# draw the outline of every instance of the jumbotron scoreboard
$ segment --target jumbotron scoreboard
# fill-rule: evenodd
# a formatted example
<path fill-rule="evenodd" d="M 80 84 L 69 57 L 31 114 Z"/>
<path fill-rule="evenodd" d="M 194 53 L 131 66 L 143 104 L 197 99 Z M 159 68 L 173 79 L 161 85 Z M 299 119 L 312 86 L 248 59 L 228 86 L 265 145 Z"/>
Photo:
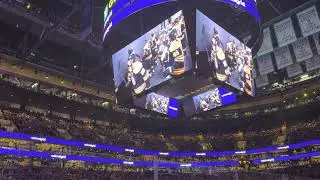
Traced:
<path fill-rule="evenodd" d="M 104 12 L 104 31 L 103 38 L 105 46 L 110 48 L 110 44 L 117 44 L 121 48 L 116 48 L 112 54 L 112 62 L 117 103 L 139 107 L 167 115 L 173 118 L 177 118 L 181 116 L 187 117 L 238 102 L 239 94 L 253 97 L 255 93 L 254 81 L 252 77 L 254 48 L 259 45 L 259 37 L 261 33 L 258 9 L 254 0 L 200 0 L 196 2 L 189 0 L 182 1 L 166 0 L 110 0 L 106 5 Z M 130 42 L 123 40 L 127 37 L 120 36 L 113 32 L 128 30 L 127 34 L 138 27 L 127 24 L 137 21 L 136 25 L 140 27 L 149 25 L 142 24 L 142 16 L 145 23 L 152 22 L 152 27 L 148 29 L 142 29 L 139 35 Z M 240 36 L 249 34 L 251 38 L 248 42 L 243 43 Z M 247 29 L 238 26 L 248 22 Z M 232 18 L 237 20 L 232 23 Z"/>

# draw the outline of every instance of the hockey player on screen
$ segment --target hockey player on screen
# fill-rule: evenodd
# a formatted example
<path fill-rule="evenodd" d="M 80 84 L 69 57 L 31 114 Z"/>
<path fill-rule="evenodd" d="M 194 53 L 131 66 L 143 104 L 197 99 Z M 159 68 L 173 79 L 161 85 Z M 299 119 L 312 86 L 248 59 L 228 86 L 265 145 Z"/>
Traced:
<path fill-rule="evenodd" d="M 161 101 L 161 109 L 162 113 L 167 114 L 168 104 L 169 99 L 167 98 L 162 98 Z"/>
<path fill-rule="evenodd" d="M 244 88 L 245 92 L 249 94 L 249 95 L 253 95 L 253 91 L 252 82 L 253 84 L 252 75 L 252 68 L 253 70 L 252 63 L 252 56 L 250 51 L 247 47 L 245 50 L 244 63 L 244 69 L 243 67 L 244 75 Z"/>
<path fill-rule="evenodd" d="M 163 69 L 163 76 L 167 78 L 165 79 L 169 79 L 171 77 L 172 69 L 173 62 L 171 58 L 170 60 L 169 45 L 169 38 L 168 40 L 165 34 L 163 37 L 163 42 L 161 44 L 159 49 L 160 61 L 162 65 Z"/>
<path fill-rule="evenodd" d="M 159 106 L 159 102 L 158 102 L 156 97 L 154 95 L 153 97 L 152 95 L 150 104 L 151 106 L 151 110 L 156 111 L 157 111 L 157 110 Z"/>
<path fill-rule="evenodd" d="M 152 76 L 152 71 L 154 67 L 152 54 L 151 47 L 151 40 L 148 40 L 143 49 L 143 56 L 142 58 L 145 69 L 149 70 L 150 72 L 150 76 Z"/>
<path fill-rule="evenodd" d="M 131 87 L 132 91 L 133 89 L 134 94 L 139 94 L 149 87 L 149 83 L 148 83 L 150 75 L 149 74 L 149 70 L 147 70 L 144 68 L 139 55 L 135 54 L 134 50 L 132 48 L 128 50 L 128 67 L 127 86 Z"/>
<path fill-rule="evenodd" d="M 149 41 L 150 48 L 152 57 L 151 60 L 151 72 L 154 73 L 155 71 L 155 66 L 157 65 L 158 59 L 158 49 L 159 43 L 158 38 L 155 34 L 151 34 L 151 39 Z"/>
<path fill-rule="evenodd" d="M 205 111 L 209 110 L 209 104 L 207 102 L 205 98 L 200 97 L 199 102 L 199 107 L 200 113 L 201 111 Z"/>
<path fill-rule="evenodd" d="M 237 64 L 236 59 L 237 49 L 236 44 L 234 40 L 230 39 L 228 43 L 227 42 L 227 46 L 225 52 L 226 56 L 226 60 L 228 65 L 231 69 L 231 71 L 237 70 L 236 69 Z"/>
<path fill-rule="evenodd" d="M 169 37 L 171 44 L 170 42 L 169 52 L 170 56 L 174 61 L 172 69 L 172 75 L 181 75 L 183 72 L 184 74 L 184 64 L 185 56 L 182 45 L 181 41 L 178 37 L 177 39 L 177 33 L 176 29 L 174 29 L 170 32 Z"/>
<path fill-rule="evenodd" d="M 209 65 L 210 63 L 211 67 L 214 66 L 214 68 L 216 71 L 216 73 L 218 80 L 223 81 L 225 81 L 224 82 L 228 80 L 228 76 L 230 75 L 230 68 L 227 63 L 226 58 L 226 56 L 222 48 L 222 44 L 218 33 L 216 29 L 214 28 L 213 32 L 212 45 Z"/>
<path fill-rule="evenodd" d="M 209 105 L 212 107 L 210 108 L 214 108 L 221 105 L 221 101 L 219 93 L 219 91 L 217 88 L 215 89 L 208 94 L 208 99 Z"/>

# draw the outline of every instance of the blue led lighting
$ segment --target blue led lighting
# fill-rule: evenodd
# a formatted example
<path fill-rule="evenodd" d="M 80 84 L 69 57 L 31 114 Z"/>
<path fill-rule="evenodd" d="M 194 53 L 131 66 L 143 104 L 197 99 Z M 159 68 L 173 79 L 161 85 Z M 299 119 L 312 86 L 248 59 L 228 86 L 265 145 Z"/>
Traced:
<path fill-rule="evenodd" d="M 96 144 L 89 143 L 79 142 L 68 140 L 64 140 L 52 138 L 48 138 L 42 137 L 32 136 L 25 134 L 15 133 L 0 131 L 0 137 L 7 138 L 24 140 L 29 141 L 43 142 L 48 143 L 62 145 L 78 147 L 84 147 L 88 148 L 99 149 L 109 151 L 113 151 L 121 153 L 126 152 L 138 154 L 142 155 L 159 156 L 183 157 L 192 157 L 199 156 L 214 157 L 218 157 L 238 155 L 244 155 L 264 153 L 272 152 L 289 149 L 296 149 L 310 146 L 320 144 L 320 140 L 313 140 L 305 142 L 294 144 L 284 146 L 274 147 L 270 147 L 258 149 L 253 149 L 247 150 L 216 152 L 160 152 L 144 150 L 138 150 L 130 148 L 126 148 L 115 146 Z M 202 154 L 205 153 L 205 155 Z"/>
<path fill-rule="evenodd" d="M 279 162 L 286 161 L 297 160 L 301 159 L 314 157 L 319 156 L 320 156 L 320 152 L 313 152 L 309 153 L 301 154 L 289 156 L 283 156 L 267 158 L 261 159 L 253 159 L 252 162 L 254 164 L 259 164 L 273 162 Z"/>
<path fill-rule="evenodd" d="M 104 40 L 106 36 L 110 31 L 110 30 L 118 24 L 123 20 L 129 16 L 145 8 L 160 4 L 169 2 L 174 0 L 138 0 L 125 8 L 117 14 L 111 17 L 108 24 L 108 22 L 106 22 L 104 24 L 104 31 L 103 40 Z"/>
<path fill-rule="evenodd" d="M 16 156 L 25 157 L 34 157 L 46 159 L 57 159 L 71 161 L 79 161 L 95 163 L 111 164 L 120 165 L 130 165 L 140 167 L 152 167 L 154 166 L 154 162 L 148 161 L 131 161 L 116 159 L 108 158 L 92 157 L 84 156 L 80 156 L 56 154 L 51 154 L 43 152 L 19 150 L 10 148 L 0 147 L 0 154 L 12 155 Z M 232 166 L 237 165 L 237 161 L 227 161 L 223 162 L 219 162 L 197 163 L 192 163 L 195 165 L 190 164 L 188 167 L 194 166 L 197 167 L 206 167 L 227 166 Z M 166 162 L 156 162 L 157 166 L 162 167 L 168 168 L 172 168 L 187 167 L 185 166 L 183 165 L 186 163 Z"/>
<path fill-rule="evenodd" d="M 169 117 L 176 118 L 178 117 L 179 106 L 179 102 L 178 100 L 174 98 L 170 98 L 169 101 L 167 110 L 167 114 Z"/>
<path fill-rule="evenodd" d="M 45 159 L 54 159 L 72 161 L 81 161 L 95 163 L 111 164 L 120 165 L 128 165 L 140 167 L 151 167 L 155 166 L 169 168 L 177 168 L 200 167 L 215 167 L 222 166 L 226 167 L 231 166 L 235 166 L 239 165 L 239 161 L 232 161 L 210 162 L 195 162 L 187 163 L 165 162 L 129 161 L 117 159 L 95 157 L 79 156 L 56 154 L 51 154 L 43 152 L 19 150 L 11 148 L 0 147 L 0 154 L 10 155 L 22 157 L 35 157 Z M 277 162 L 295 160 L 306 158 L 312 158 L 310 157 L 320 156 L 320 152 L 314 152 L 310 153 L 302 154 L 290 156 L 277 157 L 266 159 L 254 159 L 252 164 L 258 164 L 272 162 Z"/>
<path fill-rule="evenodd" d="M 233 103 L 237 102 L 237 95 L 234 93 L 224 88 L 218 87 L 219 94 L 220 96 L 222 106 L 223 105 L 233 104 Z"/>
<path fill-rule="evenodd" d="M 106 36 L 111 30 L 114 27 L 118 24 L 123 20 L 133 14 L 145 8 L 164 3 L 172 2 L 176 0 L 138 0 L 131 3 L 131 0 L 117 0 L 111 9 L 108 10 L 107 19 L 104 23 L 104 31 L 103 40 L 104 40 Z M 245 0 L 247 1 L 239 0 L 217 0 L 225 3 L 234 5 L 246 11 L 252 15 L 253 16 L 254 16 L 257 21 L 260 21 L 260 17 L 259 14 L 258 9 L 254 0 Z"/>
<path fill-rule="evenodd" d="M 191 163 L 191 166 L 194 167 L 218 167 L 225 166 L 223 167 L 230 166 L 235 166 L 239 165 L 239 161 L 224 161 L 220 162 L 195 162 Z"/>
<path fill-rule="evenodd" d="M 241 0 L 221 0 L 226 3 L 232 4 L 246 11 L 252 15 L 253 16 L 254 16 L 257 21 L 260 21 L 260 17 L 259 14 L 258 9 L 255 2 L 253 1 L 255 0 L 245 0 L 247 1 Z"/>
<path fill-rule="evenodd" d="M 274 158 L 275 162 L 287 161 L 294 160 L 302 159 L 307 158 L 318 156 L 320 156 L 320 152 L 314 152 L 310 153 L 302 154 L 297 155 L 287 156 L 276 157 Z"/>

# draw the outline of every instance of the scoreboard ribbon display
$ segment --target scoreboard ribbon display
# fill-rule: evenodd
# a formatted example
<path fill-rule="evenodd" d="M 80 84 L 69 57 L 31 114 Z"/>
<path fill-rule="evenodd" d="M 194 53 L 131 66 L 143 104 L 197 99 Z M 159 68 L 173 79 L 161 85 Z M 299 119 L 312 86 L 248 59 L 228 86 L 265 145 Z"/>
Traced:
<path fill-rule="evenodd" d="M 256 18 L 257 21 L 260 21 L 260 17 L 258 11 L 257 5 L 256 4 L 256 0 L 219 0 L 222 1 L 226 3 L 232 4 L 246 11 Z"/>
<path fill-rule="evenodd" d="M 176 1 L 177 0 L 109 0 L 106 5 L 104 12 L 104 31 L 103 40 L 113 27 L 120 23 L 122 20 L 135 13 L 145 8 L 164 3 Z M 256 18 L 257 21 L 261 20 L 260 19 L 258 11 L 256 4 L 256 0 L 216 0 L 226 3 L 231 4 L 240 8 L 246 11 Z"/>
<path fill-rule="evenodd" d="M 104 33 L 103 40 L 104 40 L 106 36 L 110 31 L 110 30 L 124 19 L 133 14 L 145 8 L 153 6 L 158 4 L 170 2 L 175 0 L 134 0 L 136 1 L 130 0 L 110 0 L 107 4 L 104 13 Z"/>

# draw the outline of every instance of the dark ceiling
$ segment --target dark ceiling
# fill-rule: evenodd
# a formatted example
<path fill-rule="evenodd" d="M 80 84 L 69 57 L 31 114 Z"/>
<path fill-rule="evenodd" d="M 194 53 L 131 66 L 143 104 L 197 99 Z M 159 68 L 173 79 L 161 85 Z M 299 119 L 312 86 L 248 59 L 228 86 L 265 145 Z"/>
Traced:
<path fill-rule="evenodd" d="M 0 29 L 1 39 L 0 37 L 1 48 L 12 49 L 24 56 L 33 56 L 37 57 L 35 62 L 59 68 L 86 79 L 98 82 L 104 84 L 112 79 L 112 71 L 110 61 L 111 53 L 106 50 L 102 50 L 103 9 L 106 0 L 2 0 L 0 3 Z M 167 17 L 161 17 L 151 9 L 144 12 L 143 16 L 149 15 L 141 21 L 141 16 L 137 15 L 130 18 L 130 22 L 126 21 L 126 25 L 121 28 L 117 36 L 127 37 L 128 41 L 132 40 L 137 37 L 157 23 L 153 18 L 160 19 L 164 19 Z M 259 0 L 258 5 L 261 18 L 263 23 L 273 19 L 308 1 L 309 0 Z M 138 27 L 139 31 L 133 29 L 133 25 Z M 165 14 L 171 15 L 170 10 L 167 10 Z M 160 10 L 165 11 L 166 5 Z"/>

